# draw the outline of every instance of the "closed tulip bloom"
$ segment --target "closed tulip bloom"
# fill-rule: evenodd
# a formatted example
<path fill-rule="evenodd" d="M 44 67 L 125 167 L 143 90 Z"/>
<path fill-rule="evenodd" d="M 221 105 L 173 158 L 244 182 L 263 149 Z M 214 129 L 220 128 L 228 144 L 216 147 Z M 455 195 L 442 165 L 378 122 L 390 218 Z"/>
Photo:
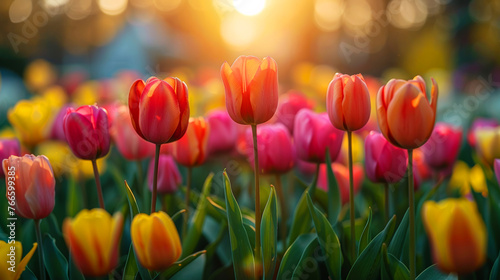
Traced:
<path fill-rule="evenodd" d="M 130 119 L 128 108 L 121 106 L 115 113 L 113 124 L 111 128 L 111 135 L 119 151 L 123 156 L 125 158 L 129 160 L 141 160 L 153 156 L 155 149 L 155 145 L 141 138 L 135 131 Z"/>
<path fill-rule="evenodd" d="M 16 280 L 20 278 L 28 263 L 32 257 L 34 253 L 37 248 L 37 243 L 34 243 L 30 251 L 22 259 L 23 248 L 21 242 L 16 240 L 13 244 L 0 240 L 0 279 L 5 280 Z M 14 267 L 14 271 L 8 269 L 12 267 Z M 14 247 L 14 250 L 11 250 L 11 247 Z"/>
<path fill-rule="evenodd" d="M 79 212 L 75 218 L 66 218 L 63 224 L 63 232 L 64 238 L 72 256 L 73 261 L 81 272 L 86 276 L 98 277 L 108 274 L 117 266 L 119 258 L 119 247 L 123 226 L 123 217 L 121 213 L 117 212 L 112 216 L 103 209 L 98 208 L 90 210 L 85 209 Z"/>
<path fill-rule="evenodd" d="M 172 220 L 166 213 L 160 211 L 148 215 L 141 213 L 135 216 L 131 225 L 131 237 L 135 252 L 140 263 L 144 267 L 150 270 L 159 271 L 166 269 L 179 259 L 182 253 L 182 249 L 178 232 Z"/>
<path fill-rule="evenodd" d="M 159 168 L 158 177 L 158 184 L 157 189 L 158 193 L 164 194 L 169 193 L 175 193 L 179 186 L 182 182 L 182 178 L 178 168 L 172 156 L 163 154 L 159 156 L 159 161 L 158 170 Z M 148 171 L 148 178 L 149 188 L 152 192 L 153 187 L 154 167 L 154 160 L 151 160 Z"/>
<path fill-rule="evenodd" d="M 495 119 L 476 118 L 473 122 L 469 129 L 468 133 L 467 134 L 467 140 L 469 144 L 471 147 L 475 147 L 477 142 L 476 137 L 476 131 L 483 128 L 494 128 L 499 126 L 500 125 L 496 119 Z"/>
<path fill-rule="evenodd" d="M 278 103 L 278 87 L 277 64 L 272 58 L 268 57 L 261 60 L 252 56 L 239 56 L 230 67 L 226 61 L 221 68 L 221 74 L 224 85 L 226 97 L 226 107 L 229 114 L 234 121 L 240 124 L 249 125 L 255 125 L 263 123 L 272 118 L 276 110 Z"/>
<path fill-rule="evenodd" d="M 297 157 L 305 161 L 316 163 L 324 163 L 326 150 L 328 148 L 332 161 L 336 159 L 340 151 L 342 143 L 344 132 L 332 126 L 326 113 L 321 114 L 315 113 L 307 109 L 302 109 L 296 116 L 294 127 L 294 141 L 297 154 Z"/>
<path fill-rule="evenodd" d="M 185 83 L 179 79 L 171 77 L 161 80 L 155 77 L 151 77 L 145 82 L 139 79 L 133 83 L 130 89 L 128 102 L 130 115 L 132 123 L 138 135 L 150 142 L 157 144 L 162 144 L 172 142 L 181 138 L 186 131 L 188 124 L 190 111 L 188 100 L 188 89 Z"/>
<path fill-rule="evenodd" d="M 82 106 L 77 109 L 69 108 L 67 111 L 64 121 L 64 130 L 67 142 L 75 156 L 81 159 L 90 160 L 94 160 L 102 157 L 108 154 L 110 147 L 110 140 L 108 120 L 108 116 L 105 109 L 95 106 L 85 105 L 87 106 Z"/>
<path fill-rule="evenodd" d="M 482 266 L 486 259 L 487 239 L 487 234 L 485 225 L 478 211 L 475 203 L 464 198 L 458 199 L 448 198 L 437 203 L 433 201 L 426 201 L 423 206 L 422 211 L 422 216 L 427 234 L 430 240 L 432 246 L 433 258 L 439 269 L 446 273 L 467 274 L 476 270 Z"/>
<path fill-rule="evenodd" d="M 488 165 L 492 166 L 495 158 L 500 158 L 500 126 L 495 128 L 482 128 L 477 130 L 475 134 L 477 142 L 476 146 L 476 150 L 478 154 Z"/>
<path fill-rule="evenodd" d="M 314 105 L 312 101 L 308 99 L 299 92 L 292 91 L 280 97 L 279 104 L 276 113 L 277 121 L 285 125 L 288 130 L 293 133 L 294 122 L 297 114 L 301 109 L 313 109 Z"/>
<path fill-rule="evenodd" d="M 377 95 L 377 118 L 380 129 L 383 134 L 393 145 L 406 149 L 414 149 L 419 147 L 425 143 L 432 133 L 435 121 L 438 95 L 438 88 L 436 82 L 432 78 L 431 101 L 428 101 L 426 95 L 426 86 L 422 77 L 417 76 L 412 80 L 407 81 L 396 79 L 390 80 L 386 85 L 381 87 Z"/>
<path fill-rule="evenodd" d="M 53 171 L 49 160 L 44 156 L 27 155 L 21 157 L 11 156 L 7 159 L 3 160 L 3 169 L 6 176 L 6 195 L 10 205 L 14 208 L 17 215 L 29 219 L 42 219 L 48 216 L 52 212 L 55 202 L 55 180 Z"/>
<path fill-rule="evenodd" d="M 71 106 L 67 105 L 61 108 L 55 117 L 54 121 L 53 122 L 51 131 L 50 135 L 50 139 L 55 140 L 66 141 L 66 138 L 64 130 L 64 120 L 68 110 Z"/>
<path fill-rule="evenodd" d="M 442 170 L 450 168 L 454 163 L 460 150 L 462 138 L 462 128 L 456 128 L 449 124 L 440 122 L 436 124 L 430 138 L 421 148 L 424 154 L 425 161 L 428 166 L 436 170 Z"/>
<path fill-rule="evenodd" d="M 336 128 L 346 131 L 353 131 L 361 129 L 369 120 L 371 110 L 370 99 L 370 95 L 366 84 L 362 75 L 360 74 L 350 76 L 339 73 L 337 73 L 329 84 L 326 101 L 327 109 L 330 120 Z"/>
<path fill-rule="evenodd" d="M 208 146 L 207 148 L 210 154 L 214 154 L 228 152 L 232 151 L 235 147 L 238 135 L 238 129 L 237 125 L 231 119 L 227 111 L 223 110 L 218 110 L 210 113 L 206 118 L 210 128 L 210 132 L 208 138 Z"/>
<path fill-rule="evenodd" d="M 20 144 L 18 140 L 14 138 L 3 138 L 5 139 L 0 139 L 0 162 L 3 162 L 3 160 L 9 158 L 11 155 L 20 156 L 21 151 L 20 148 Z M 5 175 L 2 167 L 0 170 L 0 176 L 2 179 Z"/>
<path fill-rule="evenodd" d="M 189 122 L 188 128 L 184 136 L 179 140 L 171 144 L 172 155 L 179 164 L 189 167 L 200 165 L 205 162 L 207 154 L 207 147 L 209 131 L 209 127 L 207 121 L 201 117 L 199 118 L 191 118 Z"/>
<path fill-rule="evenodd" d="M 332 169 L 336 180 L 338 185 L 341 198 L 341 203 L 343 205 L 349 202 L 349 169 L 341 164 L 337 163 L 332 163 Z M 364 174 L 362 166 L 358 164 L 353 164 L 353 180 L 354 194 L 356 194 L 360 191 L 362 183 L 364 178 Z M 321 164 L 318 177 L 318 185 L 322 190 L 328 191 L 328 182 L 326 166 L 325 164 Z"/>
<path fill-rule="evenodd" d="M 257 128 L 257 136 L 259 159 L 259 167 L 261 172 L 265 174 L 279 174 L 287 172 L 293 168 L 295 161 L 295 147 L 293 146 L 290 134 L 285 126 L 281 124 L 265 124 Z M 251 131 L 247 129 L 247 137 L 246 137 L 249 149 L 247 149 L 247 157 L 251 165 L 254 166 L 254 157 Z"/>
<path fill-rule="evenodd" d="M 373 182 L 378 183 L 395 183 L 400 181 L 406 173 L 408 158 L 406 150 L 397 147 L 388 142 L 382 134 L 377 132 L 371 131 L 365 139 L 365 169 L 367 177 Z"/>

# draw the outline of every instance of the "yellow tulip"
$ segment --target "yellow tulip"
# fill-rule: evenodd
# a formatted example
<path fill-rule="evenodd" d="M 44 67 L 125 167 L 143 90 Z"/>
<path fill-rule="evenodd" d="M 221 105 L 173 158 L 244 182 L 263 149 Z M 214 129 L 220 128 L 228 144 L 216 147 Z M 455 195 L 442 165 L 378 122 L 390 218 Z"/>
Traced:
<path fill-rule="evenodd" d="M 98 208 L 90 210 L 85 209 L 78 213 L 74 219 L 68 218 L 63 222 L 63 232 L 66 243 L 68 246 L 73 259 L 76 265 L 83 274 L 87 276 L 102 276 L 111 272 L 118 265 L 119 251 L 119 245 L 121 237 L 123 224 L 123 218 L 122 214 L 118 212 L 112 216 L 103 209 Z"/>
<path fill-rule="evenodd" d="M 450 187 L 459 189 L 462 195 L 465 196 L 470 193 L 471 188 L 476 192 L 481 193 L 485 198 L 488 194 L 488 192 L 485 175 L 480 165 L 476 165 L 471 168 L 463 161 L 459 161 L 454 165 L 452 176 L 449 183 Z"/>
<path fill-rule="evenodd" d="M 54 66 L 47 61 L 41 59 L 37 59 L 30 63 L 26 68 L 24 75 L 25 82 L 27 86 L 31 91 L 38 92 L 53 84 L 57 81 L 57 74 Z"/>
<path fill-rule="evenodd" d="M 0 240 L 0 279 L 7 280 L 15 280 L 19 279 L 26 266 L 30 260 L 34 253 L 37 247 L 37 243 L 34 243 L 32 249 L 28 252 L 24 258 L 22 258 L 22 251 L 23 251 L 21 242 L 17 241 L 12 244 Z M 13 248 L 15 250 L 10 250 Z M 8 255 L 10 254 L 13 255 L 13 256 Z"/>
<path fill-rule="evenodd" d="M 482 266 L 486 259 L 487 239 L 487 234 L 484 222 L 481 218 L 475 203 L 464 198 L 456 199 L 450 198 L 441 201 L 437 203 L 433 201 L 426 201 L 423 206 L 422 211 L 422 217 L 426 231 L 432 246 L 433 257 L 439 269 L 447 273 L 452 273 L 465 274 L 470 273 Z"/>
<path fill-rule="evenodd" d="M 493 166 L 493 162 L 495 158 L 500 158 L 500 126 L 495 128 L 484 128 L 478 129 L 475 133 L 476 138 L 477 142 L 476 149 L 478 154 L 488 165 Z"/>
<path fill-rule="evenodd" d="M 160 271 L 167 268 L 179 259 L 182 249 L 178 232 L 171 218 L 165 213 L 161 211 L 150 214 L 152 215 L 140 214 L 136 215 L 131 224 L 131 237 L 135 252 L 142 266 L 150 270 Z"/>

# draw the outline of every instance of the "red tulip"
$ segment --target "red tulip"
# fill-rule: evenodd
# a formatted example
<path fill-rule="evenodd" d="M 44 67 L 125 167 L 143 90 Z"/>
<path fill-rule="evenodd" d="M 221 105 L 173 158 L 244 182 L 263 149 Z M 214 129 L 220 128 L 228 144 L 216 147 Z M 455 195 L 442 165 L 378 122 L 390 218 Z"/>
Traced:
<path fill-rule="evenodd" d="M 201 118 L 190 118 L 187 131 L 181 139 L 171 144 L 172 155 L 179 164 L 190 167 L 200 165 L 205 161 L 207 154 L 207 146 L 209 131 L 209 127 L 207 122 L 205 119 L 200 117 Z"/>
<path fill-rule="evenodd" d="M 344 166 L 340 164 L 336 163 L 332 163 L 332 168 L 336 180 L 338 185 L 341 198 L 341 203 L 343 205 L 349 202 L 349 170 Z M 361 188 L 362 183 L 364 176 L 363 169 L 361 165 L 355 164 L 353 166 L 353 180 L 354 194 L 358 193 Z M 325 164 L 321 164 L 318 177 L 318 185 L 322 190 L 328 191 L 328 185 L 326 165 Z"/>
<path fill-rule="evenodd" d="M 293 133 L 294 120 L 298 112 L 302 109 L 313 109 L 314 105 L 312 101 L 303 96 L 301 93 L 292 91 L 280 97 L 279 104 L 276 113 L 277 121 L 281 123 L 286 126 L 290 133 Z"/>
<path fill-rule="evenodd" d="M 436 82 L 432 78 L 431 101 L 428 101 L 426 95 L 426 86 L 422 77 L 418 76 L 409 81 L 392 79 L 385 86 L 381 87 L 377 95 L 377 117 L 380 129 L 384 136 L 394 145 L 406 149 L 414 149 L 419 147 L 424 144 L 431 135 L 435 122 L 438 93 L 438 88 Z"/>
<path fill-rule="evenodd" d="M 189 117 L 188 90 L 186 84 L 177 78 L 168 78 L 161 80 L 155 77 L 151 77 L 145 82 L 141 80 L 135 81 L 130 88 L 129 97 L 129 110 L 133 126 L 139 136 L 150 142 L 157 144 L 162 144 L 172 142 L 181 138 L 185 133 L 188 125 Z"/>
<path fill-rule="evenodd" d="M 381 133 L 371 131 L 369 135 L 365 139 L 365 169 L 367 177 L 373 182 L 378 183 L 397 183 L 406 175 L 408 158 L 406 150 L 397 147 L 388 142 Z"/>
<path fill-rule="evenodd" d="M 16 156 L 20 156 L 21 154 L 20 144 L 18 140 L 16 139 L 9 139 L 5 138 L 7 139 L 0 139 L 0 162 L 3 162 L 4 159 L 8 159 L 12 155 Z M 3 171 L 3 167 L 0 170 L 0 176 L 2 179 L 5 175 Z"/>
<path fill-rule="evenodd" d="M 182 182 L 182 178 L 178 168 L 172 156 L 168 155 L 160 155 L 158 169 L 159 169 L 158 176 L 158 182 L 157 191 L 160 193 L 175 193 L 179 186 Z M 153 187 L 154 167 L 154 160 L 151 160 L 148 171 L 148 178 L 149 188 L 152 192 Z"/>
<path fill-rule="evenodd" d="M 467 136 L 467 140 L 471 147 L 475 147 L 477 142 L 476 136 L 475 132 L 479 129 L 484 128 L 495 128 L 499 126 L 500 125 L 496 119 L 495 119 L 476 118 L 473 122 L 469 129 Z"/>
<path fill-rule="evenodd" d="M 275 61 L 269 57 L 264 58 L 262 61 L 255 57 L 251 56 L 239 56 L 230 67 L 226 61 L 221 68 L 221 74 L 225 89 L 227 110 L 232 119 L 237 123 L 249 125 L 254 125 L 263 123 L 271 119 L 275 112 L 278 104 L 278 88 L 277 65 Z"/>
<path fill-rule="evenodd" d="M 259 167 L 261 172 L 265 174 L 273 173 L 274 174 L 286 173 L 293 168 L 295 161 L 295 151 L 290 134 L 285 126 L 281 124 L 265 124 L 257 128 L 257 137 L 259 160 Z M 251 165 L 254 166 L 254 156 L 251 131 L 250 128 L 247 132 L 247 157 Z"/>
<path fill-rule="evenodd" d="M 67 142 L 75 155 L 79 158 L 89 160 L 94 160 L 102 157 L 108 154 L 110 146 L 110 139 L 107 113 L 105 109 L 95 106 L 86 105 L 74 110 L 73 108 L 69 108 L 64 119 L 64 130 Z"/>
<path fill-rule="evenodd" d="M 52 212 L 55 202 L 55 180 L 53 171 L 49 161 L 45 156 L 24 155 L 23 157 L 13 156 L 3 160 L 3 170 L 6 176 L 6 195 L 8 200 L 8 204 L 15 209 L 16 214 L 27 219 L 42 219 L 48 216 Z"/>
<path fill-rule="evenodd" d="M 443 170 L 452 167 L 458 155 L 461 146 L 462 134 L 462 128 L 457 128 L 445 123 L 437 123 L 429 139 L 421 148 L 424 154 L 424 159 L 427 165 L 436 170 Z"/>
<path fill-rule="evenodd" d="M 298 158 L 308 162 L 321 163 L 325 162 L 326 147 L 329 149 L 330 156 L 332 161 L 336 159 L 340 151 L 342 143 L 344 132 L 333 127 L 330 122 L 326 113 L 321 114 L 315 113 L 307 109 L 300 110 L 295 119 L 293 138 L 294 138 L 295 145 Z"/>
<path fill-rule="evenodd" d="M 208 146 L 207 148 L 210 154 L 214 154 L 226 152 L 229 152 L 235 148 L 235 144 L 237 140 L 238 134 L 238 128 L 236 124 L 232 121 L 230 117 L 226 111 L 216 110 L 218 111 L 214 111 L 207 116 L 207 121 L 210 127 L 210 132 L 208 138 Z"/>
<path fill-rule="evenodd" d="M 114 121 L 111 130 L 111 135 L 120 153 L 128 160 L 141 160 L 153 156 L 155 149 L 155 145 L 143 139 L 135 133 L 133 126 L 130 119 L 128 108 L 126 106 L 122 106 L 115 111 Z"/>
<path fill-rule="evenodd" d="M 327 92 L 327 109 L 330 120 L 336 128 L 346 131 L 353 131 L 361 129 L 369 120 L 371 108 L 370 103 L 370 95 L 366 84 L 361 74 L 351 76 L 337 73 L 329 85 Z"/>

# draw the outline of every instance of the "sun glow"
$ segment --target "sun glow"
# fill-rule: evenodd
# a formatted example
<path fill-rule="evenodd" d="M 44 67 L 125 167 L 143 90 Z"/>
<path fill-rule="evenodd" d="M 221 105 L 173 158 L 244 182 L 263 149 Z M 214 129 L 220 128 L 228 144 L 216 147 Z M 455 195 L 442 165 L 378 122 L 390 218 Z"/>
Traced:
<path fill-rule="evenodd" d="M 251 16 L 253 16 L 259 14 L 265 8 L 266 0 L 233 0 L 233 4 L 235 9 L 240 13 L 244 15 Z"/>

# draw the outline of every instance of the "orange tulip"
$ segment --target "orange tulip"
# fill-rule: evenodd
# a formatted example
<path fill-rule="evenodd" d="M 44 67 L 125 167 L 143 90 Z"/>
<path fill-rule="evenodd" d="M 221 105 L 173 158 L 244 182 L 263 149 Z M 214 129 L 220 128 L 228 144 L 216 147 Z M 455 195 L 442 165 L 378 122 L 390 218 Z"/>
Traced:
<path fill-rule="evenodd" d="M 204 118 L 200 117 L 201 118 L 190 118 L 187 130 L 183 137 L 174 143 L 170 144 L 173 157 L 179 164 L 190 167 L 200 165 L 205 161 L 207 153 L 207 147 L 209 132 L 208 122 Z"/>
<path fill-rule="evenodd" d="M 278 103 L 278 89 L 277 66 L 276 62 L 270 57 L 266 57 L 262 61 L 255 57 L 251 56 L 239 56 L 231 66 L 226 62 L 221 66 L 221 74 L 225 89 L 226 99 L 226 106 L 229 114 L 234 121 L 241 124 L 252 125 L 260 124 L 265 122 L 272 118 L 276 110 Z"/>
<path fill-rule="evenodd" d="M 336 128 L 346 131 L 353 131 L 361 129 L 369 120 L 371 110 L 370 101 L 370 95 L 366 84 L 362 75 L 360 74 L 350 76 L 338 73 L 337 72 L 329 85 L 327 92 L 327 111 L 331 122 Z"/>
<path fill-rule="evenodd" d="M 384 135 L 393 145 L 406 149 L 414 149 L 419 147 L 427 141 L 433 131 L 436 115 L 438 92 L 438 86 L 432 78 L 431 101 L 427 100 L 425 82 L 422 77 L 417 76 L 412 80 L 407 81 L 396 79 L 391 79 L 386 85 L 381 87 L 377 95 L 377 117 L 379 126 L 381 131 Z"/>

